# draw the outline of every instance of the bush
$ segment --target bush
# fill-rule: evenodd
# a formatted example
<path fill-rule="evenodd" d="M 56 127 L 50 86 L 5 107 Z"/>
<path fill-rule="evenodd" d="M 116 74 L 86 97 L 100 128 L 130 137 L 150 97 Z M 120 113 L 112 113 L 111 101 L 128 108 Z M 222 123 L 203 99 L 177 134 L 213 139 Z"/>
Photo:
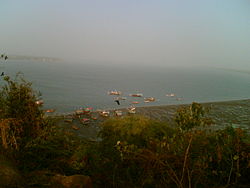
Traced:
<path fill-rule="evenodd" d="M 1 144 L 5 152 L 4 153 L 14 158 L 17 163 L 19 168 L 26 172 L 29 172 L 35 170 L 49 169 L 53 171 L 66 173 L 67 171 L 71 171 L 67 160 L 68 160 L 74 152 L 74 148 L 76 145 L 77 139 L 73 139 L 72 135 L 56 125 L 56 118 L 45 118 L 44 113 L 42 109 L 42 105 L 36 102 L 40 99 L 40 94 L 31 88 L 32 84 L 25 81 L 21 75 L 17 74 L 16 78 L 13 80 L 9 77 L 4 77 L 5 85 L 3 85 L 0 91 L 0 114 Z"/>
<path fill-rule="evenodd" d="M 23 148 L 28 141 L 34 138 L 38 135 L 40 130 L 44 127 L 43 115 L 44 115 L 40 105 L 36 104 L 36 102 L 39 98 L 38 94 L 31 89 L 31 83 L 25 81 L 19 73 L 14 80 L 7 76 L 3 78 L 6 83 L 0 90 L 0 117 L 1 121 L 0 123 L 2 136 L 2 144 L 5 149 L 12 149 L 19 150 Z"/>
<path fill-rule="evenodd" d="M 141 116 L 127 116 L 120 118 L 112 118 L 103 123 L 100 133 L 101 141 L 97 143 L 93 143 L 91 147 L 89 147 L 88 151 L 85 151 L 82 157 L 87 159 L 84 164 L 84 168 L 87 169 L 88 173 L 93 179 L 97 185 L 101 186 L 105 184 L 108 187 L 133 187 L 141 185 L 145 169 L 143 169 L 135 159 L 131 160 L 127 160 L 127 154 L 130 150 L 137 151 L 143 149 L 149 149 L 147 148 L 155 149 L 154 140 L 162 140 L 166 134 L 173 135 L 175 130 L 170 128 L 165 124 L 160 122 L 151 120 Z"/>
<path fill-rule="evenodd" d="M 28 172 L 36 170 L 48 170 L 55 173 L 70 174 L 74 173 L 74 169 L 70 163 L 70 159 L 78 145 L 80 141 L 73 134 L 56 125 L 57 120 L 53 118 L 51 119 L 46 119 L 47 123 L 46 128 L 43 129 L 38 136 L 31 141 L 26 144 L 21 154 L 19 159 L 20 167 L 23 171 Z"/>
<path fill-rule="evenodd" d="M 98 143 L 94 144 L 82 153 L 82 158 L 85 158 L 84 167 L 92 177 L 97 186 L 118 187 L 177 187 L 181 188 L 190 187 L 211 187 L 244 185 L 248 184 L 248 177 L 250 166 L 250 147 L 246 140 L 250 138 L 240 129 L 233 129 L 231 126 L 224 130 L 214 131 L 191 129 L 182 130 L 168 127 L 166 124 L 152 120 L 139 116 L 129 116 L 122 118 L 114 118 L 107 121 L 103 124 L 100 136 L 103 139 Z M 192 123 L 193 127 L 203 125 L 200 115 L 196 120 L 193 115 L 189 120 L 193 118 L 200 124 Z"/>
<path fill-rule="evenodd" d="M 178 127 L 179 127 L 183 130 L 187 130 L 191 129 L 195 127 L 206 126 L 211 124 L 212 123 L 211 119 L 205 117 L 205 113 L 209 110 L 208 109 L 204 109 L 201 104 L 193 102 L 189 107 L 187 107 L 179 108 L 176 114 L 175 118 L 175 122 L 176 122 Z"/>

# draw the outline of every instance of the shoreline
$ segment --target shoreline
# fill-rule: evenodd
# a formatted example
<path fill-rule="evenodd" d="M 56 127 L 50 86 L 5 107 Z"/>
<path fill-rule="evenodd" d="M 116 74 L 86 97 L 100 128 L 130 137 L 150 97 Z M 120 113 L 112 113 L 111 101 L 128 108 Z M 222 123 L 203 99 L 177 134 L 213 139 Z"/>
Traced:
<path fill-rule="evenodd" d="M 210 109 L 206 116 L 213 120 L 214 124 L 212 125 L 213 129 L 220 129 L 229 125 L 231 125 L 236 128 L 240 127 L 250 132 L 250 99 L 244 99 L 242 100 L 221 101 L 200 103 L 204 108 Z M 82 137 L 93 141 L 97 140 L 97 135 L 100 129 L 100 124 L 108 118 L 99 116 L 97 110 L 90 113 L 95 115 L 94 116 L 99 117 L 94 121 L 89 114 L 81 117 L 82 118 L 89 118 L 90 122 L 86 124 L 81 123 L 78 118 L 75 118 L 74 113 L 67 115 L 55 115 L 54 117 L 62 117 L 62 119 L 59 123 L 59 125 L 67 128 L 72 131 L 77 135 Z M 141 107 L 136 107 L 136 114 L 141 115 L 157 120 L 169 123 L 170 125 L 173 124 L 173 119 L 177 110 L 182 107 L 188 106 L 192 103 L 188 104 L 166 105 L 149 106 Z M 127 108 L 122 108 L 118 110 L 120 110 L 123 112 L 123 116 L 127 115 Z M 65 122 L 69 118 L 73 118 L 71 122 Z M 112 113 L 111 117 L 116 116 Z M 54 114 L 49 115 L 53 117 Z M 114 113 L 114 110 L 110 111 Z"/>
<path fill-rule="evenodd" d="M 151 102 L 153 105 L 141 106 L 142 105 L 136 106 L 136 104 L 131 104 L 130 107 L 133 106 L 137 108 L 135 109 L 140 109 L 161 108 L 174 108 L 186 106 L 193 104 L 191 103 L 168 104 L 164 104 L 154 105 L 153 103 L 155 102 Z M 216 101 L 202 102 L 192 101 L 206 106 L 208 105 L 215 104 L 233 103 L 237 103 L 241 102 L 246 101 L 246 103 L 250 103 L 250 98 L 246 98 L 248 99 L 240 99 L 228 100 Z M 45 108 L 47 109 L 44 109 L 46 115 L 51 116 L 58 117 L 70 115 L 74 114 L 77 110 L 68 112 L 57 112 L 57 110 L 53 108 L 49 109 L 50 108 Z M 93 112 L 97 112 L 103 110 L 111 111 L 118 110 L 126 111 L 129 106 L 127 107 L 121 107 L 120 109 L 118 105 L 117 108 L 112 107 L 104 108 L 99 108 L 95 110 L 91 111 Z M 52 110 L 53 112 L 54 113 L 46 112 L 48 110 Z"/>

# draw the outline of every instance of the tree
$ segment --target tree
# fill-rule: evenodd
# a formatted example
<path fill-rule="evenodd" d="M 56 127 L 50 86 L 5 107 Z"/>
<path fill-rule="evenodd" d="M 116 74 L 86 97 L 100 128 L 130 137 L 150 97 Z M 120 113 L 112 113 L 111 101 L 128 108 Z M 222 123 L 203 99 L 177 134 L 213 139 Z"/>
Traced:
<path fill-rule="evenodd" d="M 0 126 L 1 130 L 2 144 L 4 148 L 20 149 L 31 139 L 37 136 L 44 125 L 43 117 L 44 113 L 41 109 L 41 104 L 37 103 L 39 96 L 31 87 L 31 83 L 27 82 L 22 78 L 21 74 L 17 74 L 16 78 L 13 80 L 7 76 L 4 77 L 4 81 L 7 83 L 0 88 Z"/>
<path fill-rule="evenodd" d="M 206 111 L 202 106 L 201 104 L 193 102 L 189 107 L 184 107 L 179 109 L 175 117 L 175 121 L 179 127 L 183 130 L 188 130 L 193 128 L 196 127 L 209 125 L 211 124 L 211 120 L 205 117 L 205 113 Z"/>

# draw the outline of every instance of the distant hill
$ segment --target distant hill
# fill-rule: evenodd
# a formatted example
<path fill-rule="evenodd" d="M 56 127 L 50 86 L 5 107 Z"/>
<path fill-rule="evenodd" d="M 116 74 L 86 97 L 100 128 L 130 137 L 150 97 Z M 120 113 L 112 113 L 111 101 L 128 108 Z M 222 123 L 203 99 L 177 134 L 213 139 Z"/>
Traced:
<path fill-rule="evenodd" d="M 25 60 L 40 61 L 47 61 L 45 62 L 52 61 L 50 62 L 54 61 L 52 62 L 57 61 L 61 61 L 62 59 L 51 57 L 42 57 L 30 56 L 14 55 L 8 55 L 9 59 L 18 60 Z"/>

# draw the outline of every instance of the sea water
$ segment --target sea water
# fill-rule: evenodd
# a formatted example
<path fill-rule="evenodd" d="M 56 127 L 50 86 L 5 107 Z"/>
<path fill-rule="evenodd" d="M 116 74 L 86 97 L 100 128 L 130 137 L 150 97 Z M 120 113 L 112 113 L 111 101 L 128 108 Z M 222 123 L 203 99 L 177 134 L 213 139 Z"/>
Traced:
<path fill-rule="evenodd" d="M 245 74 L 241 72 L 231 71 L 217 68 L 199 67 L 190 66 L 190 67 L 152 67 L 139 66 L 135 67 L 131 66 L 114 66 L 102 64 L 97 64 L 93 65 L 85 63 L 58 62 L 34 61 L 19 61 L 11 59 L 0 64 L 0 70 L 13 77 L 18 72 L 22 72 L 26 80 L 32 82 L 34 89 L 41 92 L 44 103 L 44 109 L 54 108 L 59 113 L 71 112 L 80 108 L 91 107 L 94 109 L 113 109 L 129 107 L 134 100 L 140 103 L 135 106 L 165 105 L 190 103 L 194 101 L 201 102 L 224 101 L 229 100 L 246 99 L 250 99 L 250 74 Z M 127 97 L 127 100 L 122 100 L 119 105 L 112 99 L 116 96 L 107 95 L 110 90 L 122 91 L 122 96 Z M 156 98 L 156 102 L 145 103 L 143 99 L 145 97 L 152 97 Z M 130 97 L 129 94 L 142 93 L 143 97 L 141 98 Z M 171 93 L 176 95 L 173 97 L 165 96 Z M 0 85 L 5 82 L 0 77 Z"/>

